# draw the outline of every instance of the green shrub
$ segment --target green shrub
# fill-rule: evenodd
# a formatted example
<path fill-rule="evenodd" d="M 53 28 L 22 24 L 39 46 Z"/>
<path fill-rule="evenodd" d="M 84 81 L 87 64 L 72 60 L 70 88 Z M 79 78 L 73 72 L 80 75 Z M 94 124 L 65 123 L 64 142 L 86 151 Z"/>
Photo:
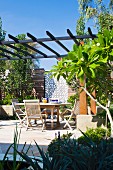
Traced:
<path fill-rule="evenodd" d="M 97 115 L 98 117 L 106 119 L 106 111 L 104 110 L 100 111 L 102 112 L 97 112 Z M 111 125 L 109 119 L 107 119 L 107 127 L 110 128 L 111 128 Z M 112 117 L 113 119 L 113 108 L 112 106 L 109 110 Z"/>
<path fill-rule="evenodd" d="M 49 157 L 48 153 L 44 153 L 44 151 L 40 149 L 40 148 L 36 142 L 35 143 L 40 154 L 41 159 L 35 158 L 31 158 L 24 153 L 22 152 L 18 152 L 22 158 L 26 160 L 28 164 L 30 164 L 33 169 L 34 170 L 38 169 L 43 170 L 87 170 L 98 170 L 96 169 L 103 170 L 111 170 L 113 167 L 113 140 L 106 140 L 108 139 L 100 140 L 102 141 L 98 144 L 92 141 L 92 139 L 88 137 L 84 134 L 84 136 L 87 140 L 87 146 L 78 143 L 77 140 L 72 139 L 68 139 L 63 142 L 65 143 L 61 143 L 60 146 L 60 152 L 55 153 L 51 156 L 53 157 Z M 43 168 L 40 166 L 40 162 L 43 164 Z"/>
<path fill-rule="evenodd" d="M 95 129 L 91 128 L 87 130 L 84 134 L 88 137 L 94 142 L 96 143 L 100 143 L 101 140 L 105 138 L 110 136 L 110 130 L 109 129 L 107 130 L 100 127 L 98 127 Z M 86 140 L 86 139 L 84 135 L 78 138 L 78 142 L 81 144 L 85 144 L 88 142 L 84 140 Z"/>
<path fill-rule="evenodd" d="M 49 145 L 48 144 L 48 148 L 49 156 L 53 156 L 54 155 L 57 153 L 58 154 L 60 154 L 60 149 L 63 144 L 68 140 L 69 140 L 72 135 L 72 133 L 66 133 L 68 134 L 64 134 L 60 137 L 53 139 Z"/>
<path fill-rule="evenodd" d="M 7 115 L 0 115 L 0 120 L 17 120 L 17 116 L 15 115 L 11 116 Z"/>
<path fill-rule="evenodd" d="M 13 95 L 12 97 L 9 93 L 8 95 L 6 95 L 4 99 L 0 101 L 0 104 L 3 105 L 10 105 L 12 102 Z"/>
<path fill-rule="evenodd" d="M 70 103 L 72 103 L 71 108 L 74 106 L 75 100 L 75 99 L 78 100 L 78 94 L 73 94 L 75 95 L 70 96 L 67 101 Z"/>
<path fill-rule="evenodd" d="M 5 96 L 5 98 L 0 101 L 0 105 L 11 105 L 12 104 L 12 100 L 13 98 L 17 98 L 19 102 L 23 102 L 23 98 L 24 97 L 15 97 L 12 95 L 9 94 Z M 31 95 L 27 96 L 24 98 L 25 99 L 33 99 L 33 96 L 29 96 Z"/>
<path fill-rule="evenodd" d="M 96 114 L 100 117 L 106 118 L 106 112 L 107 111 L 103 110 L 100 112 Z M 111 108 L 109 109 L 112 117 L 113 117 L 113 108 Z"/>

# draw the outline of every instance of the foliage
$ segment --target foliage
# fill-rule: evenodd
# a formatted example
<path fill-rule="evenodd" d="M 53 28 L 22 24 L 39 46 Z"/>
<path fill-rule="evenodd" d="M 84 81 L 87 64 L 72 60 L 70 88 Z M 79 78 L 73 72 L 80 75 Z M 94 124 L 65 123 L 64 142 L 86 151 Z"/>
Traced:
<path fill-rule="evenodd" d="M 0 16 L 0 41 L 1 41 L 5 40 L 6 32 L 5 30 L 2 30 L 2 20 Z"/>
<path fill-rule="evenodd" d="M 84 136 L 86 143 L 85 145 L 80 143 L 76 140 L 74 139 L 70 139 L 70 134 L 66 135 L 63 136 L 64 142 L 61 142 L 59 146 L 61 151 L 57 150 L 52 155 L 52 157 L 50 157 L 48 152 L 43 152 L 45 151 L 41 150 L 37 143 L 35 142 L 37 149 L 37 150 L 40 154 L 40 157 L 33 156 L 32 158 L 28 156 L 26 152 L 24 152 L 24 148 L 23 146 L 22 152 L 18 151 L 18 145 L 20 133 L 19 134 L 17 130 L 15 132 L 14 138 L 14 142 L 13 149 L 14 147 L 13 160 L 13 166 L 10 166 L 11 170 L 17 170 L 21 169 L 22 160 L 25 160 L 27 164 L 23 167 L 22 168 L 25 169 L 30 165 L 32 170 L 70 170 L 68 169 L 75 170 L 75 169 L 82 170 L 96 170 L 98 169 L 103 170 L 112 169 L 113 165 L 113 140 L 111 139 L 106 139 L 102 140 L 102 138 L 99 143 L 92 141 L 92 137 L 88 137 L 85 133 L 82 132 Z M 7 155 L 11 146 L 8 149 L 2 162 L 0 162 L 0 166 L 1 170 L 8 169 L 9 167 L 5 168 L 6 163 L 10 164 L 8 163 L 10 162 L 6 160 Z M 19 162 L 16 162 L 16 158 L 17 154 L 19 154 L 21 158 Z M 62 138 L 57 139 L 60 141 L 61 139 Z M 36 149 L 35 151 L 35 156 L 36 154 Z M 100 132 L 102 131 L 97 131 Z M 103 130 L 102 133 L 103 135 Z M 54 152 L 54 147 L 53 150 Z"/>
<path fill-rule="evenodd" d="M 107 128 L 111 129 L 111 127 L 110 122 L 106 114 L 106 111 L 102 109 L 100 112 L 97 112 L 97 116 L 106 120 L 106 124 Z M 113 117 L 113 107 L 110 107 L 109 109 L 112 119 Z"/>
<path fill-rule="evenodd" d="M 12 101 L 13 96 L 9 94 L 7 94 L 4 99 L 0 101 L 0 105 L 9 105 L 13 102 Z"/>
<path fill-rule="evenodd" d="M 53 139 L 49 145 L 48 144 L 48 148 L 49 156 L 52 156 L 56 154 L 56 153 L 59 154 L 62 152 L 60 150 L 61 146 L 61 145 L 65 144 L 66 141 L 69 140 L 72 135 L 72 133 L 66 133 L 68 134 L 64 134 L 60 137 Z"/>
<path fill-rule="evenodd" d="M 97 116 L 101 117 L 106 118 L 106 111 L 104 110 L 100 111 L 102 112 L 97 112 Z M 109 109 L 112 117 L 113 117 L 113 108 L 111 108 Z"/>
<path fill-rule="evenodd" d="M 0 61 L 0 100 L 1 98 L 1 94 L 2 82 L 5 83 L 3 81 L 5 80 L 3 79 L 5 75 L 5 69 L 7 62 L 3 61 Z M 3 41 L 5 39 L 6 31 L 5 32 L 2 28 L 2 20 L 0 16 L 0 40 Z M 3 53 L 1 50 L 0 51 L 1 52 Z M 1 59 L 1 55 L 0 57 Z"/>
<path fill-rule="evenodd" d="M 104 29 L 110 29 L 110 28 L 113 24 L 113 1 L 111 0 L 109 0 L 108 5 L 105 3 L 104 4 L 104 0 L 78 0 L 80 16 L 77 22 L 76 30 L 77 34 L 81 35 L 81 31 L 83 33 L 85 31 L 85 27 L 86 27 L 88 23 L 92 23 L 93 26 L 97 28 L 97 30 L 103 32 Z M 82 21 L 81 19 L 82 17 Z"/>
<path fill-rule="evenodd" d="M 11 105 L 12 103 L 12 99 L 16 97 L 15 96 L 10 94 L 9 94 L 5 95 L 5 97 L 1 100 L 0 101 L 0 105 Z M 35 98 L 31 95 L 26 95 L 24 98 L 25 99 L 33 99 Z M 18 101 L 21 102 L 23 102 L 23 97 L 24 96 L 20 96 L 19 98 L 18 96 Z"/>
<path fill-rule="evenodd" d="M 87 78 L 86 85 L 87 90 L 91 93 L 95 88 L 97 98 L 101 103 L 103 97 L 104 99 L 104 103 L 108 102 L 107 101 L 108 95 L 109 92 L 112 92 L 113 80 L 111 79 L 110 78 L 110 74 L 112 70 L 112 68 L 110 64 L 110 61 L 112 61 L 112 51 L 113 35 L 113 31 L 105 30 L 102 34 L 98 33 L 98 38 L 81 46 L 77 46 L 75 43 L 72 51 L 68 53 L 68 56 L 59 61 L 57 65 L 53 67 L 51 71 L 54 77 L 55 75 L 59 81 L 60 76 L 63 76 L 64 78 L 70 86 L 76 90 L 76 89 L 80 87 L 80 82 L 84 83 L 83 82 L 85 77 Z"/>
<path fill-rule="evenodd" d="M 22 99 L 27 95 L 25 94 L 30 95 L 33 85 L 32 80 L 31 69 L 35 68 L 39 68 L 39 60 L 37 59 L 32 59 L 34 60 L 28 59 L 18 59 L 20 60 L 9 61 L 5 60 L 0 62 L 0 99 L 2 99 L 2 94 L 7 98 L 7 95 L 12 95 L 16 98 L 22 98 Z M 12 51 L 12 49 L 14 53 L 20 56 L 26 58 L 24 57 L 28 56 L 28 52 L 31 54 L 35 55 L 37 53 L 32 50 L 28 48 L 27 47 L 17 43 L 18 44 L 14 44 L 15 48 L 14 48 L 15 50 L 9 47 L 4 46 L 2 47 L 10 51 Z M 5 39 L 5 35 L 7 33 L 3 30 L 2 29 L 2 22 L 0 17 L 0 37 L 1 41 Z M 21 34 L 16 37 L 17 38 L 20 40 L 24 40 L 26 39 L 26 35 L 25 34 Z M 30 46 L 34 47 L 35 46 L 36 48 L 36 43 L 29 43 Z M 1 49 L 0 51 L 1 53 L 5 54 Z M 6 71 L 9 71 L 8 75 L 6 75 Z M 15 57 L 13 54 L 13 58 Z M 5 102 L 7 103 L 9 103 L 10 102 Z M 8 100 L 6 99 L 4 99 L 4 100 Z M 4 102 L 6 101 L 2 101 Z"/>
<path fill-rule="evenodd" d="M 105 129 L 100 127 L 98 127 L 95 129 L 91 128 L 87 129 L 87 130 L 84 134 L 88 137 L 94 142 L 97 144 L 101 142 L 102 139 L 106 139 L 105 138 L 110 136 L 110 132 L 109 129 Z M 81 144 L 87 144 L 87 140 L 85 136 L 84 135 L 78 138 L 78 143 Z"/>
<path fill-rule="evenodd" d="M 113 47 L 113 28 L 111 31 L 106 29 L 102 33 L 98 33 L 97 38 L 85 44 L 77 46 L 78 45 L 74 44 L 73 49 L 73 50 L 69 52 L 67 57 L 64 58 L 60 61 L 53 68 L 50 72 L 52 72 L 53 76 L 57 77 L 58 81 L 61 75 L 73 89 L 81 91 L 84 90 L 89 97 L 93 100 L 106 111 L 111 125 L 111 135 L 113 135 L 113 121 L 110 113 L 108 108 L 106 107 L 106 103 L 108 103 L 108 101 L 113 100 L 112 95 L 113 83 L 113 79 L 111 78 L 111 74 L 113 70 L 112 62 L 113 52 L 112 45 Z M 92 95 L 92 94 L 95 89 L 96 93 L 96 100 Z"/>
<path fill-rule="evenodd" d="M 72 103 L 72 107 L 73 105 L 74 107 L 75 99 L 78 100 L 79 98 L 79 97 L 78 93 L 75 94 L 70 96 L 67 101 L 70 103 Z"/>
<path fill-rule="evenodd" d="M 16 115 L 11 116 L 7 115 L 0 115 L 0 120 L 17 120 L 17 119 Z"/>
<path fill-rule="evenodd" d="M 16 98 L 22 98 L 22 99 L 27 95 L 29 94 L 30 95 L 32 88 L 33 84 L 32 81 L 31 68 L 30 68 L 32 64 L 32 60 L 28 59 L 24 60 L 16 60 L 10 61 L 10 63 L 7 69 L 9 69 L 10 70 L 7 76 L 7 77 L 4 78 L 4 83 L 2 87 L 6 94 L 6 95 L 8 94 L 12 95 Z M 15 51 L 13 52 L 17 53 L 22 56 L 26 56 L 23 52 L 22 50 L 27 51 L 28 51 L 27 47 L 24 46 L 20 44 L 15 44 L 16 47 L 20 48 L 20 50 L 19 52 Z M 16 37 L 22 40 L 26 39 L 26 35 L 24 34 L 21 34 Z"/>
<path fill-rule="evenodd" d="M 76 31 L 77 35 L 84 35 L 85 28 L 85 24 L 84 17 L 81 15 L 79 19 L 77 21 L 76 27 Z"/>
<path fill-rule="evenodd" d="M 61 170 L 67 170 L 67 167 L 69 163 L 69 159 L 64 157 L 62 157 L 62 159 L 57 158 L 59 157 L 53 156 L 51 159 L 48 154 L 49 153 L 44 153 L 44 151 L 40 149 L 40 148 L 36 142 L 34 143 L 36 144 L 39 154 L 40 152 L 40 158 L 34 157 L 33 159 L 26 155 L 26 154 L 18 152 L 20 156 L 24 159 L 30 164 L 33 169 L 34 170 L 58 170 L 58 169 Z M 41 162 L 41 166 L 40 164 Z"/>
<path fill-rule="evenodd" d="M 75 170 L 73 169 L 84 170 L 82 169 L 87 170 L 87 169 L 92 170 L 100 169 L 104 170 L 111 169 L 113 165 L 112 158 L 113 160 L 113 141 L 106 140 L 102 140 L 98 145 L 91 140 L 93 139 L 91 139 L 84 134 L 84 135 L 87 140 L 87 145 L 84 146 L 84 145 L 78 143 L 78 141 L 71 139 L 65 140 L 65 142 L 60 144 L 60 153 L 59 151 L 53 154 L 51 159 L 48 156 L 48 154 L 46 154 L 37 146 L 40 152 L 42 160 L 41 162 L 44 164 L 44 168 L 39 168 L 39 164 L 38 162 L 41 160 L 36 159 L 38 165 L 37 166 L 35 161 L 35 163 L 23 154 L 22 157 L 26 159 L 27 161 L 31 162 L 33 169 L 36 169 L 36 167 L 43 170 L 53 169 L 53 165 L 57 166 L 57 169 L 64 169 L 69 170 L 67 169 Z M 60 164 L 59 162 L 60 160 Z"/>

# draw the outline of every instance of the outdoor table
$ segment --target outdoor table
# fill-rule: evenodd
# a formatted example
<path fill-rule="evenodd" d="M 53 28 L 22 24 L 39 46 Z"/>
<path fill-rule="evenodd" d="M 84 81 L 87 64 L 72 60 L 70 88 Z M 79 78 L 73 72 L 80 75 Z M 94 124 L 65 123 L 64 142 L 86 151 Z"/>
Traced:
<path fill-rule="evenodd" d="M 51 120 L 50 118 L 51 122 L 51 129 L 53 129 L 57 127 L 60 125 L 59 116 L 59 112 L 60 106 L 64 106 L 72 104 L 70 103 L 44 103 L 40 102 L 40 108 L 45 109 L 49 109 L 51 112 Z M 57 120 L 56 125 L 54 128 L 54 121 L 53 117 L 54 113 L 54 109 L 58 110 L 57 111 Z M 21 106 L 25 104 L 23 103 L 16 103 L 16 105 L 20 105 Z M 32 99 L 31 102 L 33 101 Z"/>
<path fill-rule="evenodd" d="M 57 111 L 57 120 L 56 125 L 57 123 L 56 127 L 58 127 L 60 125 L 59 118 L 59 112 L 60 106 L 65 106 L 70 104 L 72 103 L 44 103 L 40 102 L 40 108 L 45 108 L 50 110 L 51 112 L 51 129 L 54 129 L 54 120 L 53 117 L 55 108 Z"/>

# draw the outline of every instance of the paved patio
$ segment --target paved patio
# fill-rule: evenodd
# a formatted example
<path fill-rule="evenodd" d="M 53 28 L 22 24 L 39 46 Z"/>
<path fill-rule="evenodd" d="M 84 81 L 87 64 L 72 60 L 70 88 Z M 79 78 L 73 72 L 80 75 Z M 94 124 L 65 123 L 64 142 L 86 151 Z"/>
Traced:
<path fill-rule="evenodd" d="M 77 138 L 82 135 L 81 134 L 79 130 L 75 129 L 72 131 L 71 132 L 68 128 L 64 130 L 63 127 L 64 123 L 62 121 L 60 127 L 55 130 L 50 130 L 50 129 L 42 131 L 41 132 L 41 127 L 36 127 L 34 130 L 30 129 L 26 131 L 26 128 L 22 128 L 18 126 L 18 130 L 19 132 L 21 128 L 21 133 L 19 142 L 19 146 L 18 150 L 20 150 L 21 152 L 24 143 L 26 142 L 26 146 L 24 150 L 25 151 L 26 151 L 30 143 L 32 145 L 29 150 L 28 154 L 32 156 L 32 150 L 35 156 L 39 156 L 39 153 L 34 142 L 35 140 L 39 146 L 45 151 L 47 150 L 47 147 L 51 141 L 55 138 L 55 132 L 57 135 L 59 131 L 60 133 L 60 135 L 67 134 L 67 132 L 70 133 L 70 132 L 73 133 L 75 138 Z M 13 143 L 14 131 L 18 122 L 18 120 L 3 120 L 5 121 L 0 120 L 0 154 L 4 154 L 8 148 L 11 143 Z M 9 154 L 12 154 L 13 150 L 13 148 L 11 148 L 9 152 Z"/>

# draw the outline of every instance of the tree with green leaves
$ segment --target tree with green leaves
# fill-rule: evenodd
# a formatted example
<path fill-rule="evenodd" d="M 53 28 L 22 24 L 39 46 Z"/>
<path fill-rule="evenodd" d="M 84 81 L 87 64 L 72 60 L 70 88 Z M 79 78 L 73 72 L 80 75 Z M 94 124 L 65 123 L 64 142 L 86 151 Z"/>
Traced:
<path fill-rule="evenodd" d="M 10 61 L 9 73 L 6 79 L 5 88 L 6 95 L 10 94 L 12 96 L 16 98 L 19 98 L 24 99 L 26 95 L 30 95 L 33 87 L 31 71 L 31 66 L 32 68 L 33 63 L 31 59 L 21 59 L 17 60 L 14 60 Z M 28 51 L 27 47 L 24 46 L 20 44 L 16 44 L 14 45 L 20 49 L 22 49 L 19 51 L 17 53 L 16 49 L 14 52 L 19 54 L 21 56 L 27 56 L 22 52 L 25 51 Z M 21 40 L 25 40 L 26 39 L 26 35 L 25 34 L 21 34 L 16 37 Z"/>
<path fill-rule="evenodd" d="M 2 20 L 0 16 L 0 41 L 1 41 L 5 40 L 6 32 L 5 30 L 2 30 Z"/>
<path fill-rule="evenodd" d="M 2 94 L 1 88 L 2 90 L 2 84 L 4 80 L 5 73 L 6 65 L 7 63 L 4 61 L 0 61 L 0 100 L 2 96 L 1 97 Z M 6 32 L 6 31 L 2 29 L 2 20 L 0 16 L 0 41 L 1 41 L 5 40 Z M 1 50 L 0 52 L 2 52 Z"/>
<path fill-rule="evenodd" d="M 68 53 L 68 56 L 59 61 L 57 65 L 55 65 L 51 71 L 54 77 L 55 75 L 59 81 L 60 76 L 63 76 L 64 78 L 71 87 L 75 89 L 80 89 L 84 90 L 89 97 L 97 103 L 97 105 L 101 106 L 102 108 L 106 110 L 108 118 L 109 118 L 111 126 L 111 135 L 113 138 L 113 121 L 108 107 L 106 107 L 106 103 L 109 103 L 112 97 L 113 81 L 110 77 L 111 74 L 113 70 L 112 62 L 113 54 L 113 28 L 111 31 L 107 30 L 104 30 L 103 33 L 99 33 L 95 39 L 83 45 L 77 46 L 75 43 L 72 51 Z M 92 93 L 95 88 L 96 92 L 96 100 L 92 95 Z M 86 81 L 84 85 L 80 83 L 84 81 L 85 78 L 87 80 Z"/>
<path fill-rule="evenodd" d="M 76 31 L 77 34 L 82 36 L 85 31 L 86 26 L 90 24 L 89 23 L 95 28 L 99 31 L 103 31 L 105 29 L 109 29 L 112 25 L 113 27 L 113 0 L 110 0 L 106 2 L 105 0 L 78 0 L 80 16 L 77 22 Z"/>
<path fill-rule="evenodd" d="M 26 95 L 31 95 L 32 87 L 33 87 L 32 74 L 31 76 L 32 69 L 39 68 L 39 60 L 35 59 L 20 59 L 18 60 L 9 60 L 11 61 L 5 60 L 0 62 L 0 99 L 2 99 L 2 94 L 4 94 L 5 98 L 12 98 L 12 97 L 24 99 Z M 14 44 L 14 46 L 21 50 L 14 50 L 14 53 L 18 53 L 21 56 L 26 56 L 26 54 L 22 51 L 27 51 L 31 54 L 35 55 L 35 52 L 26 47 L 21 44 Z M 0 17 L 0 41 L 6 40 L 5 39 L 6 32 L 3 30 L 2 29 L 2 21 Z M 25 34 L 21 34 L 16 37 L 20 40 L 24 40 L 26 39 L 26 35 Z M 29 43 L 30 46 L 36 47 L 36 43 Z M 13 50 L 8 47 L 6 48 L 10 51 L 11 50 Z M 8 74 L 6 76 L 6 72 L 9 70 Z M 3 51 L 0 51 L 0 53 L 3 53 Z M 7 47 L 2 47 L 5 48 Z"/>

